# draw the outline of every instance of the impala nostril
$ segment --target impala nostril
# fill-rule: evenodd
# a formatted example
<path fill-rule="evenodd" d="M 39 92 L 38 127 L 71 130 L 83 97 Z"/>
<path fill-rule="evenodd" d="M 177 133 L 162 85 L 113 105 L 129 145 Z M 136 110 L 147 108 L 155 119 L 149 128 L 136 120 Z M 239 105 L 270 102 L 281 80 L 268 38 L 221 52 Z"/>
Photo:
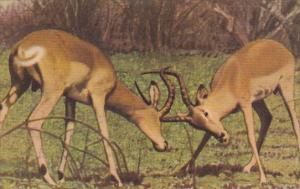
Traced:
<path fill-rule="evenodd" d="M 165 145 L 161 146 L 163 145 L 157 145 L 157 144 L 153 142 L 153 146 L 156 151 L 159 152 L 165 152 L 170 150 L 170 149 L 169 145 L 167 141 L 164 141 L 163 144 Z"/>
<path fill-rule="evenodd" d="M 172 146 L 171 148 L 167 141 L 163 142 L 165 143 L 165 152 L 170 152 L 172 150 Z"/>

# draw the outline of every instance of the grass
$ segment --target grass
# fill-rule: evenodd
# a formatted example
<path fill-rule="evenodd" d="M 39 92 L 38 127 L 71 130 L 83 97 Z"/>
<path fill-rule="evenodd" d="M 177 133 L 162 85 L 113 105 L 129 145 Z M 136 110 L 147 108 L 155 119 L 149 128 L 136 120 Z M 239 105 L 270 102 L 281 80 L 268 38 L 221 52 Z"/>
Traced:
<path fill-rule="evenodd" d="M 181 178 L 170 176 L 173 172 L 179 169 L 191 156 L 186 133 L 183 127 L 187 129 L 191 136 L 194 150 L 203 136 L 203 132 L 195 130 L 186 124 L 168 123 L 163 123 L 163 133 L 174 149 L 168 153 L 158 153 L 153 150 L 151 143 L 135 126 L 116 114 L 108 112 L 108 118 L 111 138 L 120 146 L 125 155 L 129 170 L 136 173 L 138 168 L 144 179 L 137 186 L 132 182 L 126 183 L 126 188 L 191 188 L 193 183 L 191 175 Z M 248 174 L 242 173 L 241 168 L 251 159 L 251 151 L 248 145 L 244 122 L 241 113 L 237 113 L 226 118 L 223 123 L 232 138 L 228 147 L 218 143 L 215 139 L 211 139 L 197 160 L 196 185 L 201 188 L 259 188 L 259 175 L 257 171 Z M 122 54 L 113 55 L 111 59 L 118 73 L 119 78 L 130 88 L 135 91 L 133 86 L 136 79 L 145 91 L 151 79 L 160 80 L 158 76 L 139 76 L 140 72 L 168 66 L 182 74 L 193 99 L 200 82 L 208 86 L 213 74 L 222 63 L 226 60 L 227 56 L 221 56 L 217 58 L 204 58 L 200 56 L 175 56 L 151 54 L 144 55 L 134 53 L 126 55 Z M 273 110 L 278 105 L 282 104 L 281 98 L 277 96 L 272 96 L 267 99 L 267 104 L 271 111 L 274 118 L 261 152 L 261 158 L 266 171 L 269 184 L 264 188 L 282 188 L 287 187 L 300 188 L 300 157 L 294 133 L 286 110 L 283 105 Z M 34 152 L 26 130 L 18 130 L 0 140 L 0 188 L 49 188 L 40 178 L 37 174 L 37 165 Z M 74 178 L 73 169 L 74 163 L 79 167 L 84 154 L 72 149 L 73 165 L 66 170 L 66 182 L 59 184 L 59 188 L 114 188 L 114 185 L 101 178 L 107 176 L 107 170 L 103 164 L 91 157 L 86 157 L 80 172 L 88 177 L 84 182 Z M 27 91 L 11 109 L 1 133 L 6 131 L 25 120 L 39 99 L 39 93 Z M 56 178 L 56 172 L 62 149 L 61 143 L 57 140 L 44 134 L 43 139 L 44 148 L 51 171 Z M 86 142 L 91 143 L 97 140 L 97 135 L 79 124 L 76 127 L 72 143 L 76 148 L 84 149 Z M 0 97 L 5 96 L 10 84 L 7 63 L 7 53 L 1 56 L 0 73 Z M 95 117 L 90 107 L 78 104 L 76 113 L 77 119 L 87 123 L 97 128 Z M 44 126 L 45 130 L 59 136 L 64 133 L 64 124 L 62 120 L 47 120 Z M 105 160 L 103 149 L 100 143 L 89 147 L 89 151 Z M 64 116 L 63 99 L 53 111 L 52 116 Z M 179 110 L 185 111 L 178 94 L 172 113 Z M 296 98 L 300 98 L 300 78 L 299 73 L 296 78 Z M 167 93 L 161 82 L 159 82 L 163 95 Z M 256 115 L 256 133 L 259 129 L 258 120 Z M 298 111 L 299 113 L 300 101 L 296 101 Z"/>

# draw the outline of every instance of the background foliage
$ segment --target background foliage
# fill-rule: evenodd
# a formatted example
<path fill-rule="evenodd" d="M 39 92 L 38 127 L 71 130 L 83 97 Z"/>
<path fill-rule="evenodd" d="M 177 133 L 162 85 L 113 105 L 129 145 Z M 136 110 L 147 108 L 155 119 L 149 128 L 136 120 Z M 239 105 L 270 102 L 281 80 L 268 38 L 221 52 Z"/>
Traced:
<path fill-rule="evenodd" d="M 298 0 L 243 0 L 237 1 L 231 0 L 109 0 L 19 0 L 0 10 L 0 38 L 4 46 L 9 46 L 27 34 L 37 29 L 54 28 L 62 29 L 77 35 L 110 52 L 130 52 L 135 51 L 146 52 L 150 51 L 171 52 L 175 51 L 186 54 L 233 52 L 250 41 L 260 38 L 272 38 L 282 42 L 293 50 L 296 55 L 300 55 L 300 4 Z"/>

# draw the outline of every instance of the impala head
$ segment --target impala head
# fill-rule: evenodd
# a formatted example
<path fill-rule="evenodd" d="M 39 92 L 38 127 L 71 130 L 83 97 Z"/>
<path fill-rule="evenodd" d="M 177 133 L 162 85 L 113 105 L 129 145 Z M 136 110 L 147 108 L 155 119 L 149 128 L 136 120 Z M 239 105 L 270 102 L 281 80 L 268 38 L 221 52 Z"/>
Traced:
<path fill-rule="evenodd" d="M 165 74 L 170 75 L 176 77 L 179 83 L 182 99 L 184 103 L 188 109 L 188 113 L 177 113 L 177 116 L 171 117 L 162 117 L 161 120 L 163 122 L 187 122 L 193 126 L 194 128 L 208 132 L 212 135 L 218 140 L 222 143 L 229 143 L 229 135 L 225 130 L 218 116 L 214 115 L 214 113 L 212 109 L 206 105 L 205 106 L 205 101 L 208 96 L 208 92 L 202 84 L 198 88 L 196 98 L 196 102 L 194 105 L 191 101 L 189 96 L 188 91 L 182 78 L 181 75 L 173 71 L 167 70 L 166 69 L 162 71 L 156 71 L 144 72 L 143 74 L 159 73 L 167 80 Z"/>
<path fill-rule="evenodd" d="M 149 101 L 141 91 L 137 83 L 135 82 L 136 87 L 144 102 L 150 106 L 152 111 L 147 110 L 147 115 L 148 117 L 152 117 L 152 119 L 146 119 L 140 120 L 144 123 L 139 124 L 139 126 L 144 133 L 149 137 L 153 144 L 154 149 L 157 151 L 161 152 L 168 151 L 171 149 L 166 140 L 162 137 L 161 132 L 161 121 L 169 112 L 174 101 L 175 97 L 175 88 L 173 84 L 171 82 L 163 73 L 165 69 L 161 69 L 159 72 L 161 78 L 167 87 L 168 91 L 168 95 L 167 99 L 162 108 L 159 109 L 158 106 L 160 98 L 160 94 L 161 94 L 158 86 L 156 82 L 152 80 L 148 88 L 150 99 Z"/>
<path fill-rule="evenodd" d="M 223 127 L 223 126 L 218 116 L 214 114 L 214 112 L 210 107 L 205 104 L 205 101 L 209 94 L 208 93 L 204 86 L 205 85 L 200 84 L 197 91 L 196 97 L 196 101 L 195 105 L 194 105 L 190 103 L 188 107 L 189 110 L 189 114 L 182 118 L 187 120 L 197 129 L 204 130 L 210 133 L 217 139 L 222 143 L 226 143 L 225 144 L 229 142 L 229 136 L 228 134 Z M 188 97 L 188 94 L 185 95 Z"/>

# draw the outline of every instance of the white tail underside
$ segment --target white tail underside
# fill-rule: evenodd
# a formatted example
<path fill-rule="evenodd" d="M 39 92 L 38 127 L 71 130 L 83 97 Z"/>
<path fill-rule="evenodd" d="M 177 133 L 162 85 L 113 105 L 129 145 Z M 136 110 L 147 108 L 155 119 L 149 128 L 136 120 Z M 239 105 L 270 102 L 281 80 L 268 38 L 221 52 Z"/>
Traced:
<path fill-rule="evenodd" d="M 33 46 L 25 50 L 19 49 L 18 51 L 18 55 L 15 57 L 14 62 L 16 64 L 23 67 L 29 67 L 33 65 L 38 63 L 42 58 L 45 55 L 46 51 L 43 47 L 37 46 Z M 19 57 L 21 56 L 22 58 Z"/>

